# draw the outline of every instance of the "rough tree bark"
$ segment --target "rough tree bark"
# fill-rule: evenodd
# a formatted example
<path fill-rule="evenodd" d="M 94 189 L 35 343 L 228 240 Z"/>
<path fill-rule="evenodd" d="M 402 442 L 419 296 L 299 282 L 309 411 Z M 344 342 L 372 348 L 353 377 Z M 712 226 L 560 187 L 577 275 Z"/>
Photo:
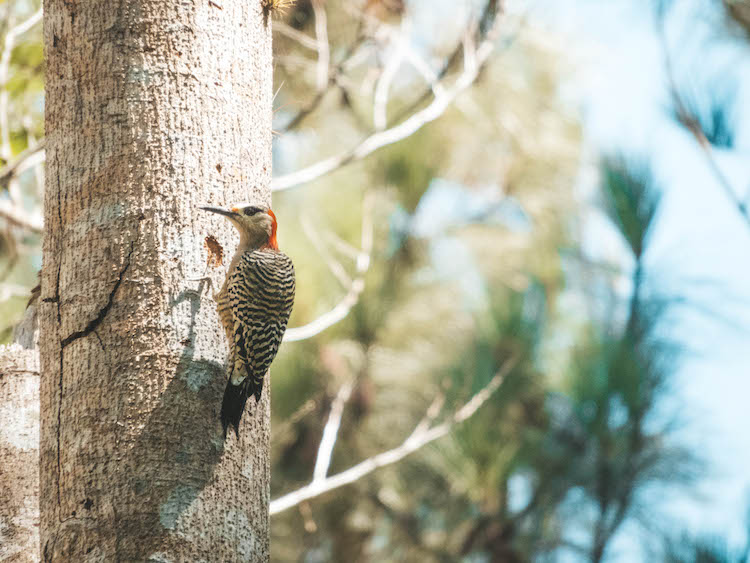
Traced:
<path fill-rule="evenodd" d="M 208 286 L 193 280 L 206 272 L 205 236 L 213 233 L 230 254 L 236 241 L 229 225 L 196 209 L 199 204 L 224 204 L 239 201 L 270 203 L 272 70 L 270 25 L 258 0 L 156 2 L 148 0 L 44 0 L 44 38 L 47 64 L 46 101 L 47 163 L 40 328 L 41 332 L 41 548 L 44 561 L 268 561 L 269 443 L 269 396 L 248 410 L 239 441 L 223 441 L 218 416 L 225 375 L 226 344 Z M 214 290 L 225 273 L 221 267 L 211 272 Z"/>
<path fill-rule="evenodd" d="M 8 563 L 30 563 L 39 561 L 39 517 L 38 504 L 39 482 L 38 468 L 39 442 L 39 361 L 37 351 L 24 349 L 16 345 L 9 347 L 0 347 L 0 561 Z"/>

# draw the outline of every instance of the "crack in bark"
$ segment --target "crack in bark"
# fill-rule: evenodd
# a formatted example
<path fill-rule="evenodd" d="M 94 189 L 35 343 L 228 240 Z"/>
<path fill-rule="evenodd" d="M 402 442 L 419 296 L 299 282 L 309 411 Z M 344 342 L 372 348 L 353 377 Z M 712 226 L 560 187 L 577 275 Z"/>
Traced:
<path fill-rule="evenodd" d="M 126 257 L 124 266 L 119 273 L 113 288 L 110 293 L 106 304 L 99 311 L 95 318 L 90 321 L 84 329 L 73 333 L 61 341 L 62 350 L 74 341 L 87 336 L 93 332 L 101 324 L 114 303 L 114 297 L 122 282 L 124 274 L 126 273 L 130 265 L 131 257 L 134 251 L 135 243 L 132 243 L 129 253 Z"/>
<path fill-rule="evenodd" d="M 57 313 L 58 327 L 60 327 L 61 316 L 60 309 L 60 281 L 62 265 L 64 254 L 62 251 L 64 235 L 64 230 L 61 230 L 60 236 L 58 242 L 57 252 L 60 259 L 57 270 L 56 277 L 55 293 L 53 298 L 48 298 L 50 303 L 51 302 L 57 303 Z M 62 199 L 61 195 L 62 191 L 59 174 L 57 176 L 57 205 L 58 225 L 64 225 L 62 218 L 61 205 L 62 207 Z M 56 154 L 55 156 L 55 162 L 57 159 Z"/>
<path fill-rule="evenodd" d="M 64 353 L 61 346 L 59 354 L 59 396 L 57 418 L 56 438 L 57 446 L 57 497 L 58 503 L 57 518 L 62 525 L 61 510 L 61 467 L 60 444 L 60 431 L 62 404 L 63 388 L 63 357 Z M 53 302 L 56 303 L 57 315 L 57 326 L 58 332 L 62 326 L 61 319 L 60 288 L 60 282 L 63 258 L 64 254 L 62 250 L 64 234 L 64 229 L 60 234 L 58 242 L 58 255 L 60 258 L 58 265 L 56 277 L 55 292 Z M 57 210 L 59 225 L 63 226 L 61 209 L 62 201 L 61 195 L 62 191 L 61 187 L 59 173 L 57 176 Z M 53 550 L 57 540 L 58 528 L 55 532 Z M 46 551 L 47 545 L 45 545 L 45 559 L 46 557 Z"/>
<path fill-rule="evenodd" d="M 61 438 L 60 434 L 63 391 L 63 364 L 64 350 L 61 348 L 59 356 L 60 357 L 59 368 L 59 397 L 58 404 L 56 437 L 57 443 L 57 489 L 58 511 L 58 519 L 61 524 L 63 522 L 61 516 L 62 511 L 61 500 L 61 458 L 60 454 L 61 450 L 60 444 Z M 57 535 L 57 531 L 55 532 L 55 539 Z M 59 310 L 59 302 L 58 304 L 58 312 Z"/>
<path fill-rule="evenodd" d="M 57 479 L 58 525 L 54 534 L 53 548 L 57 541 L 60 525 L 72 519 L 84 519 L 71 516 L 65 519 L 62 518 L 61 487 L 61 421 L 63 394 L 64 389 L 63 380 L 64 351 L 67 345 L 80 338 L 86 337 L 93 332 L 104 350 L 104 345 L 96 329 L 101 324 L 114 303 L 114 298 L 123 280 L 124 276 L 131 264 L 131 259 L 137 243 L 140 237 L 140 231 L 138 227 L 135 239 L 131 244 L 123 266 L 103 308 L 100 309 L 95 318 L 90 321 L 83 330 L 75 332 L 60 341 L 59 386 L 59 396 L 57 418 Z M 48 300 L 57 304 L 58 327 L 62 326 L 61 318 L 60 281 L 60 275 L 62 264 L 62 259 L 58 265 L 55 297 Z M 48 544 L 45 544 L 44 555 L 46 561 Z M 60 193 L 58 189 L 58 214 L 60 207 Z M 93 520 L 96 518 L 85 518 Z M 139 218 L 139 228 L 141 218 Z"/>

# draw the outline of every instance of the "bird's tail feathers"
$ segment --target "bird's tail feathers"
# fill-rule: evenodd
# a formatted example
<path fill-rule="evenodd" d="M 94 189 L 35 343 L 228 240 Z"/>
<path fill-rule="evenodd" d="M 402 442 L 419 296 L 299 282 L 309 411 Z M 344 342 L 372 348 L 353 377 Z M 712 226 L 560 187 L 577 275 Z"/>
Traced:
<path fill-rule="evenodd" d="M 229 426 L 233 426 L 237 437 L 239 438 L 239 425 L 249 394 L 249 376 L 237 385 L 234 385 L 230 379 L 227 383 L 223 398 L 220 416 L 223 428 L 224 435 L 225 439 Z"/>

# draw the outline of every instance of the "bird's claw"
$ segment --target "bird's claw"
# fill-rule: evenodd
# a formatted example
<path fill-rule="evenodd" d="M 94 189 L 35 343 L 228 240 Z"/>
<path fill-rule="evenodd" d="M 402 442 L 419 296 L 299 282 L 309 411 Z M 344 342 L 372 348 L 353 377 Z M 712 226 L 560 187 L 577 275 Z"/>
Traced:
<path fill-rule="evenodd" d="M 199 285 L 198 292 L 202 294 L 202 287 L 205 283 L 209 289 L 213 289 L 212 281 L 211 277 L 207 276 L 201 276 L 203 277 L 191 278 L 187 278 L 186 281 L 193 282 L 200 282 Z"/>

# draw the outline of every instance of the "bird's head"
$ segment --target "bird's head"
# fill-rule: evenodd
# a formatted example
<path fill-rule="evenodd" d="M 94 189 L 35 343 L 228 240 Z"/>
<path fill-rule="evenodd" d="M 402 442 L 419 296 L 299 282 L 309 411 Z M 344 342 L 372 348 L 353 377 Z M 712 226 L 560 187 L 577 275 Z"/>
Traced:
<path fill-rule="evenodd" d="M 241 240 L 240 244 L 252 248 L 261 248 L 265 247 L 278 250 L 276 235 L 277 229 L 277 221 L 275 215 L 271 209 L 265 206 L 246 203 L 240 203 L 228 209 L 219 207 L 205 206 L 200 209 L 226 216 L 240 233 Z"/>

